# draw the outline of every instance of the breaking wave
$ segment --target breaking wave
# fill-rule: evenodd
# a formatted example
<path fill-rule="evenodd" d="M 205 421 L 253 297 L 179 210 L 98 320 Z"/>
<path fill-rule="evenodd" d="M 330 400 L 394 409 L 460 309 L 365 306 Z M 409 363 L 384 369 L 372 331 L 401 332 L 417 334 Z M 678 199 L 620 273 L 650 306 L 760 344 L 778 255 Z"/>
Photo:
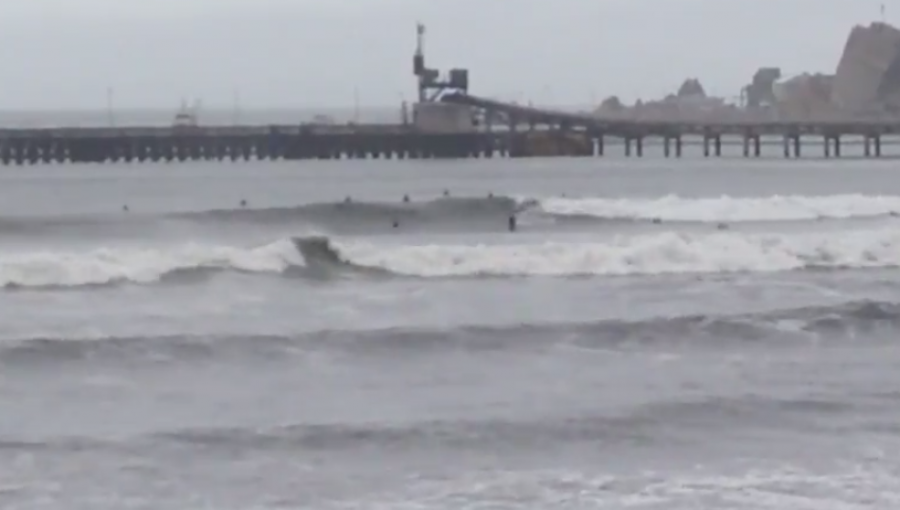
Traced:
<path fill-rule="evenodd" d="M 817 233 L 763 234 L 731 232 L 699 233 L 666 232 L 628 236 L 609 236 L 587 241 L 478 245 L 398 245 L 346 240 L 318 236 L 287 238 L 259 247 L 212 246 L 194 243 L 170 248 L 104 248 L 82 252 L 34 252 L 0 255 L 0 286 L 11 288 L 54 288 L 131 283 L 144 284 L 184 279 L 197 274 L 221 271 L 279 274 L 303 274 L 320 277 L 345 274 L 427 278 L 540 276 L 552 277 L 775 272 L 811 269 L 854 269 L 900 267 L 900 230 L 883 228 L 876 230 Z"/>
<path fill-rule="evenodd" d="M 699 233 L 668 232 L 629 236 L 615 236 L 582 242 L 550 242 L 526 244 L 480 245 L 410 245 L 396 246 L 359 242 L 337 242 L 332 245 L 332 257 L 353 265 L 385 270 L 398 275 L 426 277 L 497 276 L 610 276 L 697 273 L 774 272 L 809 269 L 882 268 L 900 266 L 900 232 L 896 228 L 862 231 L 819 233 L 757 234 L 733 232 Z"/>
<path fill-rule="evenodd" d="M 505 351 L 568 346 L 589 349 L 606 349 L 618 346 L 694 344 L 724 345 L 735 342 L 763 342 L 782 343 L 787 341 L 829 338 L 876 338 L 862 333 L 885 332 L 892 338 L 900 326 L 900 302 L 856 301 L 840 304 L 731 315 L 700 314 L 669 317 L 653 317 L 637 321 L 611 320 L 575 323 L 541 323 L 504 326 L 466 326 L 449 329 L 431 329 L 333 330 L 284 335 L 242 335 L 206 336 L 194 335 L 76 338 L 32 338 L 0 342 L 0 364 L 23 366 L 37 364 L 84 361 L 90 363 L 142 359 L 182 362 L 202 361 L 221 357 L 283 359 L 287 356 L 325 350 L 393 356 L 397 353 L 428 350 Z"/>
<path fill-rule="evenodd" d="M 789 221 L 883 216 L 900 214 L 900 196 L 870 196 L 859 194 L 819 196 L 778 195 L 767 197 L 732 197 L 726 195 L 708 198 L 688 198 L 671 195 L 659 198 L 638 199 L 632 198 L 570 198 L 562 197 L 541 199 L 538 203 L 540 210 L 548 214 L 571 217 L 641 220 L 659 219 L 663 221 L 712 222 Z"/>
<path fill-rule="evenodd" d="M 872 196 L 871 195 L 798 196 L 686 198 L 673 195 L 658 198 L 540 197 L 442 197 L 437 199 L 388 202 L 348 201 L 315 203 L 286 207 L 260 208 L 240 208 L 178 213 L 160 216 L 115 211 L 105 215 L 58 217 L 0 217 L 0 233 L 15 235 L 45 235 L 51 233 L 71 234 L 82 231 L 132 234 L 134 230 L 159 227 L 172 220 L 201 225 L 295 226 L 300 225 L 318 226 L 339 231 L 378 231 L 397 222 L 405 228 L 476 228 L 483 226 L 491 230 L 505 230 L 507 216 L 517 214 L 551 220 L 550 224 L 574 221 L 587 222 L 759 222 L 863 218 L 900 215 L 900 196 Z"/>
<path fill-rule="evenodd" d="M 53 288 L 104 285 L 120 283 L 153 283 L 210 271 L 229 270 L 256 273 L 281 273 L 292 267 L 303 265 L 303 260 L 291 240 L 281 240 L 264 246 L 252 248 L 244 248 L 224 246 L 211 246 L 193 243 L 178 247 L 164 248 L 138 248 L 126 247 L 104 248 L 83 252 L 62 252 L 48 251 L 0 255 L 0 285 L 9 288 Z"/>

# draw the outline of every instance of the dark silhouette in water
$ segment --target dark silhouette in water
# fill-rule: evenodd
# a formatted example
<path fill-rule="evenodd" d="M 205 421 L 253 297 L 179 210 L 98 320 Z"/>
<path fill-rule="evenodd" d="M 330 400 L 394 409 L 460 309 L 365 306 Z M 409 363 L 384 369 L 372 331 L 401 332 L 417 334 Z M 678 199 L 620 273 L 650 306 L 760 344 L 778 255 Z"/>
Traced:
<path fill-rule="evenodd" d="M 127 204 L 122 206 L 122 209 L 124 212 L 128 212 L 129 210 L 129 208 Z"/>
<path fill-rule="evenodd" d="M 494 194 L 491 192 L 489 192 L 488 197 L 489 199 L 493 199 L 494 198 Z"/>
<path fill-rule="evenodd" d="M 404 195 L 403 198 L 403 202 L 405 203 L 409 203 L 410 201 L 410 199 L 408 195 Z"/>
<path fill-rule="evenodd" d="M 508 219 L 508 228 L 510 232 L 512 232 L 516 231 L 517 225 L 517 221 L 515 215 L 511 215 Z"/>
<path fill-rule="evenodd" d="M 445 197 L 449 197 L 449 192 L 446 188 L 443 192 L 443 196 Z"/>
<path fill-rule="evenodd" d="M 729 225 L 726 223 L 720 223 L 717 225 L 717 229 L 720 230 L 725 230 L 729 229 Z"/>
<path fill-rule="evenodd" d="M 247 201 L 244 199 L 243 198 L 240 202 L 240 206 L 242 207 L 246 207 L 247 205 Z"/>
<path fill-rule="evenodd" d="M 345 197 L 344 202 L 345 203 L 351 203 L 352 200 L 350 196 L 349 195 Z"/>
<path fill-rule="evenodd" d="M 395 219 L 392 223 L 392 227 L 396 229 L 397 228 L 399 227 L 399 221 Z"/>
<path fill-rule="evenodd" d="M 655 224 L 661 224 L 662 222 L 663 221 L 659 218 L 655 218 L 651 221 Z"/>

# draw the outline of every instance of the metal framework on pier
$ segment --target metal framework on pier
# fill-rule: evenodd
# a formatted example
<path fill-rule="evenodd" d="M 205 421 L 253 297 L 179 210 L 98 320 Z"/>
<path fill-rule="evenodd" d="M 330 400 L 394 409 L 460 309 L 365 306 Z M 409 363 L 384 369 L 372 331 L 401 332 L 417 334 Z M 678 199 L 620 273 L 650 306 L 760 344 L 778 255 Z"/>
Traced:
<path fill-rule="evenodd" d="M 445 78 L 442 78 L 439 69 L 427 68 L 424 53 L 424 46 L 425 26 L 419 22 L 417 26 L 417 40 L 416 49 L 413 59 L 413 71 L 418 80 L 418 101 L 422 103 L 438 101 L 445 92 L 466 94 L 468 90 L 468 70 L 459 68 L 451 69 Z"/>

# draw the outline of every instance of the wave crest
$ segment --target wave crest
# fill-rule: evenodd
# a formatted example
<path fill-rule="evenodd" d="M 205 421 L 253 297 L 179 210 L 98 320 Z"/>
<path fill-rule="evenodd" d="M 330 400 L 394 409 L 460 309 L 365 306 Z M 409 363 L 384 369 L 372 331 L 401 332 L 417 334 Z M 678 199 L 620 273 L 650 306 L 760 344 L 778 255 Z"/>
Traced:
<path fill-rule="evenodd" d="M 0 233 L 19 235 L 72 234 L 77 231 L 98 234 L 133 234 L 137 230 L 165 229 L 169 220 L 182 221 L 201 226 L 237 225 L 252 226 L 282 226 L 313 225 L 337 231 L 377 231 L 389 228 L 395 220 L 405 228 L 472 229 L 481 226 L 489 230 L 505 230 L 505 219 L 512 214 L 524 214 L 550 220 L 549 224 L 573 221 L 606 223 L 642 221 L 715 223 L 722 222 L 793 221 L 860 218 L 900 215 L 900 196 L 870 196 L 859 194 L 824 196 L 779 195 L 763 197 L 683 197 L 672 195 L 655 198 L 543 197 L 486 196 L 478 197 L 443 197 L 435 199 L 388 202 L 378 202 L 359 200 L 314 203 L 285 207 L 252 208 L 248 207 L 177 213 L 160 216 L 116 211 L 101 215 L 56 217 L 0 217 Z M 538 221 L 535 225 L 548 224 Z"/>
<path fill-rule="evenodd" d="M 669 232 L 629 236 L 616 236 L 594 241 L 491 245 L 417 245 L 391 246 L 359 242 L 334 242 L 333 247 L 343 261 L 354 265 L 385 270 L 400 275 L 424 277 L 495 276 L 607 276 L 700 273 L 771 272 L 811 269 L 880 268 L 900 266 L 900 231 L 893 229 L 845 232 L 780 234 L 753 234 L 736 232 L 714 233 L 685 233 Z"/>
<path fill-rule="evenodd" d="M 590 241 L 481 245 L 397 245 L 352 241 L 319 236 L 287 238 L 259 247 L 249 248 L 192 244 L 166 248 L 105 248 L 84 252 L 36 252 L 0 256 L 0 285 L 9 288 L 53 288 L 116 284 L 125 282 L 145 284 L 186 278 L 207 272 L 234 271 L 253 273 L 291 274 L 290 268 L 303 268 L 303 274 L 314 277 L 352 274 L 432 278 L 497 276 L 552 277 L 771 272 L 813 269 L 883 268 L 900 266 L 900 230 L 884 229 L 867 231 L 781 234 L 719 233 L 687 233 L 667 232 L 630 236 L 613 236 Z"/>
<path fill-rule="evenodd" d="M 61 252 L 47 251 L 5 255 L 0 258 L 0 285 L 9 288 L 54 288 L 104 285 L 129 282 L 144 284 L 185 277 L 209 271 L 230 270 L 256 273 L 261 272 L 277 273 L 305 263 L 290 240 L 280 240 L 260 247 L 250 248 L 205 245 L 194 243 L 170 248 L 144 248 L 128 247 L 102 248 L 85 252 Z"/>
<path fill-rule="evenodd" d="M 333 350 L 376 355 L 383 353 L 393 357 L 397 352 L 431 350 L 495 351 L 543 348 L 555 345 L 571 345 L 583 348 L 611 348 L 621 345 L 695 343 L 714 345 L 725 345 L 732 342 L 784 342 L 792 339 L 805 341 L 811 338 L 857 338 L 856 333 L 891 332 L 900 326 L 900 304 L 891 302 L 859 301 L 827 306 L 806 307 L 737 315 L 691 315 L 649 318 L 636 321 L 610 320 L 576 323 L 555 323 L 490 327 L 486 326 L 463 326 L 449 330 L 391 329 L 360 331 L 347 330 L 310 332 L 295 335 L 209 336 L 185 336 L 70 338 L 34 338 L 0 342 L 0 364 L 16 365 L 85 361 L 91 363 L 139 358 L 185 362 L 221 357 L 282 359 L 286 356 L 309 351 Z"/>
<path fill-rule="evenodd" d="M 788 221 L 886 216 L 900 214 L 900 196 L 873 196 L 858 194 L 824 196 L 778 195 L 766 197 L 734 197 L 730 196 L 690 198 L 673 195 L 649 199 L 621 198 L 568 198 L 564 197 L 546 198 L 539 201 L 539 209 L 545 213 L 565 217 L 580 217 L 614 219 L 643 220 L 659 219 L 665 221 L 696 222 L 719 222 Z"/>

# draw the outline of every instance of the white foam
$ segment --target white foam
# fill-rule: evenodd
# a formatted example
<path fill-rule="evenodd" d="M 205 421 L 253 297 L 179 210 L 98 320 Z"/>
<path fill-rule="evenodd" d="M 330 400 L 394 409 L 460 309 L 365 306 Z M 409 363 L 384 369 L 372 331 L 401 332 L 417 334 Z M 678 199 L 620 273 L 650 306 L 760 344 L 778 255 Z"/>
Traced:
<path fill-rule="evenodd" d="M 573 198 L 546 198 L 538 201 L 540 209 L 548 213 L 559 215 L 581 215 L 607 218 L 650 219 L 655 218 L 672 221 L 689 221 L 712 222 L 807 220 L 821 218 L 845 218 L 878 216 L 900 211 L 900 196 L 870 196 L 859 194 L 825 196 L 803 196 L 793 195 L 762 197 L 731 197 L 726 195 L 707 198 L 685 198 L 674 195 L 651 199 Z"/>
<path fill-rule="evenodd" d="M 339 242 L 334 244 L 344 258 L 354 264 L 385 269 L 400 274 L 429 277 L 480 275 L 522 275 L 551 276 L 747 272 L 773 272 L 815 267 L 840 267 L 861 268 L 900 266 L 900 228 L 845 232 L 780 234 L 757 234 L 734 232 L 699 233 L 663 233 L 629 236 L 619 236 L 583 242 L 552 242 L 511 245 L 422 245 L 388 246 L 367 243 Z"/>
<path fill-rule="evenodd" d="M 841 466 L 836 470 L 817 472 L 802 468 L 761 466 L 754 470 L 743 470 L 725 474 L 710 474 L 707 469 L 686 469 L 673 473 L 607 474 L 594 472 L 553 470 L 529 471 L 471 470 L 463 474 L 435 478 L 417 477 L 395 490 L 367 494 L 364 500 L 343 502 L 325 507 L 347 509 L 409 509 L 442 508 L 467 509 L 502 508 L 577 509 L 621 509 L 625 508 L 668 509 L 706 508 L 755 509 L 850 510 L 894 507 L 900 499 L 900 487 L 891 466 Z"/>
<path fill-rule="evenodd" d="M 182 269 L 199 268 L 215 268 L 232 269 L 253 272 L 281 272 L 293 265 L 303 265 L 303 260 L 290 240 L 284 239 L 261 247 L 247 248 L 202 245 L 194 243 L 176 247 L 164 248 L 109 247 L 83 252 L 63 252 L 45 251 L 33 253 L 19 253 L 0 256 L 0 286 L 16 285 L 26 287 L 57 286 L 74 286 L 107 283 L 117 281 L 129 281 L 137 283 L 149 283 L 157 281 L 165 274 Z"/>

